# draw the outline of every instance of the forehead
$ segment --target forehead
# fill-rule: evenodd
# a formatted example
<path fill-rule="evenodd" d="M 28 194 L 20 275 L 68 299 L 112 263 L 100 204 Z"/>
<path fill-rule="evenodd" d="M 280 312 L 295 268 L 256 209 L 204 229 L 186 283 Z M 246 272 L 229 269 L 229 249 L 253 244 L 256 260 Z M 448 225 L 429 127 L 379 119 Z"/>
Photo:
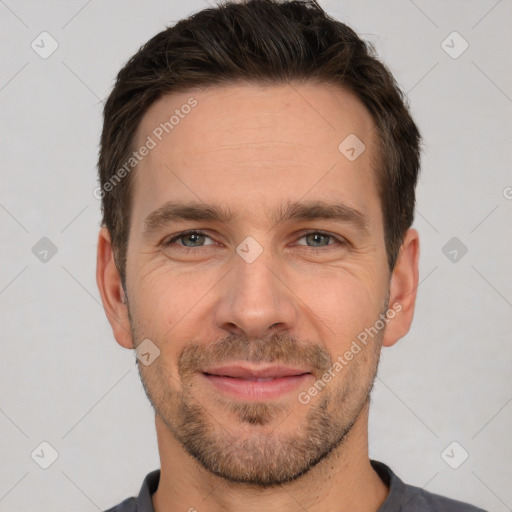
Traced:
<path fill-rule="evenodd" d="M 155 102 L 144 115 L 136 134 L 136 149 L 145 144 L 153 146 L 139 164 L 133 175 L 133 218 L 140 218 L 169 200 L 232 204 L 232 209 L 252 210 L 259 216 L 262 200 L 269 204 L 283 200 L 297 200 L 308 194 L 308 199 L 337 199 L 366 212 L 377 207 L 373 165 L 375 149 L 375 132 L 371 116 L 359 100 L 350 92 L 324 84 L 289 84 L 266 86 L 243 83 L 218 86 L 165 95 Z M 340 150 L 340 144 L 354 136 L 365 145 L 365 150 L 356 160 L 350 161 Z"/>

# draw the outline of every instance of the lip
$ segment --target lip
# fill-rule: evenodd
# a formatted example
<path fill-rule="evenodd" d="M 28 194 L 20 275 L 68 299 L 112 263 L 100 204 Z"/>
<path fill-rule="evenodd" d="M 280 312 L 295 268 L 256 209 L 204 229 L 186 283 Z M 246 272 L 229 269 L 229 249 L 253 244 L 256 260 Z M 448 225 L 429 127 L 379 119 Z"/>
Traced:
<path fill-rule="evenodd" d="M 271 366 L 263 368 L 235 365 L 207 369 L 200 374 L 217 390 L 234 398 L 247 400 L 256 399 L 272 399 L 291 392 L 300 386 L 304 386 L 307 380 L 312 377 L 311 373 L 304 369 L 281 366 Z"/>
<path fill-rule="evenodd" d="M 280 365 L 272 365 L 261 368 L 260 366 L 240 365 L 225 365 L 225 366 L 209 368 L 202 371 L 205 373 L 217 376 L 223 376 L 244 379 L 273 378 L 280 378 L 300 375 L 306 373 L 310 373 L 308 370 L 296 367 L 291 367 Z"/>

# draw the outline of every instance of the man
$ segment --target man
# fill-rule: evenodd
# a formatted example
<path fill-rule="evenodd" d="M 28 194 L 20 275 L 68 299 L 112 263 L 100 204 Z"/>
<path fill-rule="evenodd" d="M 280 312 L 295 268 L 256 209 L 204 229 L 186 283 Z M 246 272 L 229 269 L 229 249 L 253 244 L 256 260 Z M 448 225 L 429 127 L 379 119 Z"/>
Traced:
<path fill-rule="evenodd" d="M 105 107 L 99 162 L 103 218 L 98 245 L 97 280 L 105 310 L 119 345 L 136 350 L 139 372 L 155 414 L 161 469 L 147 475 L 138 498 L 129 498 L 110 511 L 311 511 L 315 512 L 470 511 L 479 509 L 404 484 L 386 464 L 368 459 L 368 407 L 381 349 L 394 344 L 408 332 L 412 321 L 418 282 L 419 236 L 412 226 L 419 164 L 420 135 L 389 72 L 349 27 L 327 16 L 316 3 L 251 0 L 207 9 L 154 36 L 122 69 Z"/>

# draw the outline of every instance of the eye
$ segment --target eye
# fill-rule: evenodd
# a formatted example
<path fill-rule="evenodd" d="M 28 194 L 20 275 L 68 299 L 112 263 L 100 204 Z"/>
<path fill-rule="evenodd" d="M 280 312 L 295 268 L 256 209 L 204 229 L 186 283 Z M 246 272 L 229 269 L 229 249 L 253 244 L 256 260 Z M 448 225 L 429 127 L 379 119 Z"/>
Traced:
<path fill-rule="evenodd" d="M 215 245 L 215 243 L 205 232 L 197 230 L 189 230 L 189 231 L 178 233 L 174 237 L 163 243 L 165 247 L 170 246 L 175 244 L 185 249 L 185 250 L 203 247 L 207 245 Z M 299 245 L 314 248 L 312 249 L 340 245 L 345 245 L 346 242 L 341 238 L 335 236 L 321 231 L 309 231 L 311 232 L 304 233 L 298 240 L 306 239 L 306 243 L 296 243 Z M 206 238 L 212 242 L 210 243 L 205 243 Z M 334 240 L 336 243 L 329 243 L 330 240 Z"/>
<path fill-rule="evenodd" d="M 178 234 L 171 239 L 164 243 L 165 246 L 169 246 L 179 240 L 184 243 L 177 244 L 186 248 L 201 247 L 204 245 L 214 245 L 212 244 L 204 244 L 204 240 L 207 238 L 211 240 L 211 238 L 205 233 L 201 231 L 194 230 L 190 231 L 184 232 Z M 186 243 L 190 241 L 190 244 Z"/>
<path fill-rule="evenodd" d="M 304 234 L 299 240 L 306 239 L 306 244 L 297 243 L 300 245 L 304 245 L 315 248 L 331 246 L 337 244 L 329 243 L 329 239 L 335 240 L 339 244 L 343 244 L 345 243 L 343 239 L 334 236 L 330 234 L 319 231 L 312 231 Z M 313 245 L 315 244 L 321 244 L 319 245 Z"/>

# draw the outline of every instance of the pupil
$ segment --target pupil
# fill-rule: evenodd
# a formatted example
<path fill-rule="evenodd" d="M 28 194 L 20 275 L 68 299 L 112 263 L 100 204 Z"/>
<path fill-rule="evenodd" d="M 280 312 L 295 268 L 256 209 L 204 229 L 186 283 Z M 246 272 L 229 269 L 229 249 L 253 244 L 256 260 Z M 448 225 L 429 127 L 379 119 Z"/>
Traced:
<path fill-rule="evenodd" d="M 191 239 L 192 239 L 192 244 L 194 244 L 198 242 L 197 237 L 201 237 L 204 236 L 197 233 L 192 233 L 187 236 Z"/>
<path fill-rule="evenodd" d="M 322 237 L 325 238 L 327 238 L 327 235 L 325 235 L 317 233 L 314 233 L 309 235 L 309 236 L 313 237 L 313 242 L 316 243 L 316 242 L 320 242 Z M 324 243 L 323 245 L 325 245 Z"/>

